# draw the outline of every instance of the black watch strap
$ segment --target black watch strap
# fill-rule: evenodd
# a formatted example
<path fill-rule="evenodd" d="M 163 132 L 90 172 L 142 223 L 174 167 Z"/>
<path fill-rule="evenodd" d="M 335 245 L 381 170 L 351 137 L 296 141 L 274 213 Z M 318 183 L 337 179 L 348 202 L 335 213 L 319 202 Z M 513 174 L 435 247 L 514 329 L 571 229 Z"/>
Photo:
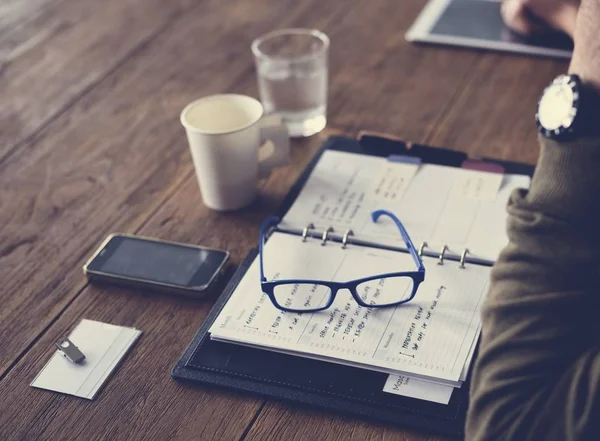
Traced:
<path fill-rule="evenodd" d="M 580 94 L 580 108 L 577 117 L 574 122 L 574 138 L 584 138 L 600 136 L 600 94 L 596 88 L 584 82 L 577 76 L 579 80 Z"/>

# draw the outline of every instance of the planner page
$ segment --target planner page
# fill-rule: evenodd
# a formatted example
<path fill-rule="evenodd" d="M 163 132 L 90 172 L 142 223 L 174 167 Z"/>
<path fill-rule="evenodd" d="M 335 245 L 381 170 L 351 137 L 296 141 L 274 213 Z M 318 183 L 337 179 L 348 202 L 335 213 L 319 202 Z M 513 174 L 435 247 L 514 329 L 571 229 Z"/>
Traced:
<path fill-rule="evenodd" d="M 430 164 L 413 164 L 391 161 L 385 158 L 335 151 L 325 151 L 301 192 L 283 219 L 281 227 L 298 233 L 311 222 L 319 232 L 330 226 L 340 235 L 350 228 L 357 238 L 392 246 L 402 247 L 403 243 L 394 224 L 388 217 L 374 224 L 369 214 L 378 208 L 393 211 L 404 224 L 416 247 L 427 241 L 429 255 L 437 254 L 445 244 L 449 247 L 448 255 L 459 256 L 465 247 L 469 249 L 469 256 L 494 263 L 500 251 L 508 242 L 506 231 L 506 205 L 511 192 L 516 188 L 529 188 L 530 178 L 524 175 L 498 174 Z"/>
<path fill-rule="evenodd" d="M 472 349 L 480 330 L 479 310 L 487 289 L 490 267 L 470 264 L 461 269 L 456 261 L 438 265 L 435 259 L 425 257 L 424 261 L 426 268 L 425 280 L 419 287 L 413 300 L 400 306 L 384 308 L 360 307 L 347 290 L 339 290 L 329 309 L 311 313 L 285 312 L 275 307 L 261 289 L 258 258 L 252 264 L 210 329 L 212 339 L 253 346 L 396 374 L 402 374 L 458 386 L 464 378 L 465 366 L 472 356 Z M 410 255 L 402 252 L 351 245 L 344 250 L 339 243 L 329 242 L 322 247 L 320 240 L 310 239 L 303 243 L 298 236 L 275 231 L 266 243 L 264 251 L 264 269 L 267 280 L 311 279 L 307 284 L 293 283 L 278 292 L 278 302 L 285 306 L 318 304 L 329 298 L 330 291 L 314 282 L 323 280 L 342 282 L 391 272 L 414 271 L 416 267 Z M 380 299 L 392 300 L 406 295 L 405 286 L 396 284 L 393 279 L 381 279 L 384 283 L 359 285 L 356 291 L 369 304 Z"/>

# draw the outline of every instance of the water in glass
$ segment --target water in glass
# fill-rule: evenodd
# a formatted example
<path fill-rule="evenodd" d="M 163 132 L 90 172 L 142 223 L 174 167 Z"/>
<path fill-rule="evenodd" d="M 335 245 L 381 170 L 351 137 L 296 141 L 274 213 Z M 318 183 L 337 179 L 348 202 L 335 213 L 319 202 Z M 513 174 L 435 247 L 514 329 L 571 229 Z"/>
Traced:
<path fill-rule="evenodd" d="M 267 34 L 254 41 L 252 47 L 256 63 L 259 91 L 262 103 L 267 113 L 278 113 L 283 119 L 291 136 L 298 137 L 312 135 L 321 131 L 326 125 L 327 84 L 328 70 L 328 52 L 329 40 L 326 35 L 318 31 L 309 29 L 285 29 Z"/>
<path fill-rule="evenodd" d="M 262 71 L 259 77 L 259 90 L 262 103 L 267 113 L 277 112 L 281 115 L 291 136 L 309 136 L 319 132 L 326 126 L 327 76 L 327 69 L 324 65 L 312 71 L 272 65 L 261 66 Z"/>

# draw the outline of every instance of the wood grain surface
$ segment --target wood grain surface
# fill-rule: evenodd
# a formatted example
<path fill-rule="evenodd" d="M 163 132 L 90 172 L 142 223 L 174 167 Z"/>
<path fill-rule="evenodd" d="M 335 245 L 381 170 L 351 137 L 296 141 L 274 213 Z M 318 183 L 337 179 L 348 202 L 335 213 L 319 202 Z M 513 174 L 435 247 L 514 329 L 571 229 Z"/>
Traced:
<path fill-rule="evenodd" d="M 80 267 L 107 233 L 120 231 L 228 249 L 235 266 L 255 244 L 261 219 L 273 211 L 322 142 L 331 134 L 355 135 L 361 129 L 389 132 L 402 138 L 484 155 L 534 163 L 538 154 L 532 113 L 539 93 L 550 78 L 566 69 L 565 62 L 448 48 L 410 45 L 403 36 L 425 2 L 421 0 L 327 1 L 262 0 L 229 2 L 214 0 L 104 0 L 7 0 L 0 5 L 0 278 L 0 440 L 217 440 L 342 439 L 429 440 L 437 437 L 206 387 L 181 386 L 170 378 L 171 369 L 211 307 L 212 299 L 193 301 L 118 288 L 87 285 Z M 293 141 L 292 162 L 261 182 L 261 197 L 250 207 L 237 213 L 218 213 L 208 210 L 201 201 L 179 114 L 186 103 L 200 96 L 224 91 L 258 95 L 250 46 L 252 39 L 269 30 L 284 27 L 315 27 L 331 36 L 328 130 L 309 139 Z M 68 334 L 81 317 L 137 327 L 145 333 L 97 399 L 90 402 L 31 388 L 29 383 L 51 355 L 54 340 Z"/>

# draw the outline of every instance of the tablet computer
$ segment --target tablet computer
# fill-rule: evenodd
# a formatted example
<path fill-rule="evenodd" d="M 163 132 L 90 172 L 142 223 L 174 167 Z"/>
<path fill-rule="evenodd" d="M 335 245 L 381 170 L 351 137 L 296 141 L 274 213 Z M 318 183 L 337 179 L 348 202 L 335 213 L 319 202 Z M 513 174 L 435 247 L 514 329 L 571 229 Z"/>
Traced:
<path fill-rule="evenodd" d="M 563 58 L 570 58 L 573 46 L 572 41 L 568 36 L 558 33 L 550 33 L 528 37 L 522 36 L 511 31 L 503 22 L 500 11 L 501 0 L 431 0 L 425 7 L 406 35 L 407 41 L 454 45 L 484 49 L 496 50 L 533 55 Z"/>

